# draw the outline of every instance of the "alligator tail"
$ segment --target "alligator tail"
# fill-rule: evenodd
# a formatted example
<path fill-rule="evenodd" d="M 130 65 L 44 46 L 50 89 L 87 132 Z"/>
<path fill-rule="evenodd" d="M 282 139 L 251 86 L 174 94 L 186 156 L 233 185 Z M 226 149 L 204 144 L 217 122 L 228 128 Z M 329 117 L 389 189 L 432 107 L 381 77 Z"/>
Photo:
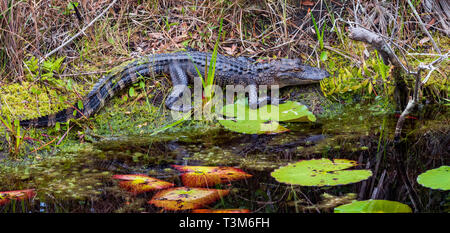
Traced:
<path fill-rule="evenodd" d="M 77 119 L 83 117 L 88 117 L 92 115 L 103 107 L 105 103 L 123 89 L 138 81 L 138 77 L 150 75 L 153 70 L 151 62 L 147 60 L 137 60 L 125 66 L 119 70 L 111 73 L 98 81 L 87 96 L 83 100 L 83 109 L 77 109 L 78 104 L 76 103 L 69 107 L 56 113 L 32 119 L 22 120 L 20 121 L 20 125 L 26 127 L 47 127 L 54 126 L 58 122 L 65 122 L 70 119 Z"/>

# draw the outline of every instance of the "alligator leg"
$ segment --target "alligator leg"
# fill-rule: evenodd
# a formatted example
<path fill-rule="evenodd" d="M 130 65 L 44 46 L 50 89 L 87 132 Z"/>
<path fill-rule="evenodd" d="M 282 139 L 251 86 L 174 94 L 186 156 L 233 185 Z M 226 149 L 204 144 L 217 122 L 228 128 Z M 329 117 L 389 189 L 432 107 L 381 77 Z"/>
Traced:
<path fill-rule="evenodd" d="M 168 108 L 172 110 L 185 112 L 190 110 L 192 108 L 190 102 L 190 91 L 188 87 L 188 79 L 186 74 L 180 66 L 179 64 L 171 64 L 169 67 L 170 76 L 173 84 L 173 88 L 171 92 L 166 99 L 165 103 Z M 189 104 L 184 103 L 182 96 L 189 94 L 188 99 L 189 97 Z"/>
<path fill-rule="evenodd" d="M 251 109 L 255 109 L 266 105 L 269 103 L 272 105 L 278 105 L 278 104 L 283 102 L 283 99 L 277 98 L 273 98 L 270 96 L 265 92 L 261 94 L 258 97 L 258 91 L 256 85 L 249 85 L 248 89 L 249 97 L 249 106 Z"/>

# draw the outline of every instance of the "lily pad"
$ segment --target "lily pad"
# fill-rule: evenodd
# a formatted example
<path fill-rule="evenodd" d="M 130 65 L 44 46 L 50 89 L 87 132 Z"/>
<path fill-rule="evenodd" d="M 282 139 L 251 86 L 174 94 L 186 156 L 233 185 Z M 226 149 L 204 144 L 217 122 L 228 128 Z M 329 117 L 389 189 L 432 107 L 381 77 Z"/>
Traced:
<path fill-rule="evenodd" d="M 248 103 L 240 99 L 233 104 L 225 105 L 222 109 L 222 115 L 224 116 L 233 118 L 239 121 L 252 120 L 262 120 L 260 121 L 274 120 L 278 121 L 278 112 L 279 114 L 278 106 L 272 105 L 265 105 L 257 109 L 253 109 L 249 107 Z"/>
<path fill-rule="evenodd" d="M 220 124 L 229 130 L 240 133 L 251 134 L 276 134 L 284 132 L 289 131 L 288 129 L 282 126 L 276 121 L 264 120 L 241 120 L 243 121 L 235 120 L 219 120 Z"/>
<path fill-rule="evenodd" d="M 315 122 L 316 118 L 314 114 L 310 112 L 306 106 L 300 103 L 291 101 L 288 101 L 278 106 L 279 110 L 279 121 L 298 122 Z"/>
<path fill-rule="evenodd" d="M 196 209 L 192 210 L 192 213 L 250 213 L 250 210 L 246 209 Z"/>
<path fill-rule="evenodd" d="M 230 182 L 241 179 L 245 179 L 253 176 L 247 173 L 246 173 L 240 169 L 232 167 L 224 167 L 202 166 L 189 166 L 173 165 L 173 167 L 180 171 L 187 172 L 181 175 L 182 181 L 185 186 L 192 187 L 211 187 L 217 184 Z"/>
<path fill-rule="evenodd" d="M 229 130 L 241 133 L 254 134 L 274 134 L 288 131 L 288 129 L 280 125 L 278 121 L 312 122 L 317 121 L 315 117 L 307 108 L 307 107 L 297 102 L 288 101 L 288 102 L 278 105 L 266 105 L 257 109 L 252 109 L 243 101 L 238 100 L 236 103 L 224 106 L 222 110 L 223 117 L 228 117 L 228 119 L 219 120 L 220 124 Z"/>
<path fill-rule="evenodd" d="M 417 177 L 417 182 L 423 186 L 433 189 L 446 190 L 450 190 L 450 166 L 441 166 L 441 167 L 434 169 L 429 170 L 421 174 Z"/>
<path fill-rule="evenodd" d="M 33 198 L 36 194 L 34 189 L 28 189 L 24 190 L 6 191 L 0 192 L 0 205 L 3 205 L 8 203 L 12 200 L 24 200 Z"/>
<path fill-rule="evenodd" d="M 150 177 L 146 175 L 142 174 L 132 174 L 128 175 L 115 175 L 111 178 L 123 180 L 119 182 L 119 186 L 124 189 L 134 194 L 138 194 L 151 191 L 168 188 L 174 186 L 174 184 L 165 181 Z"/>
<path fill-rule="evenodd" d="M 303 160 L 277 169 L 273 172 L 271 174 L 277 181 L 289 184 L 293 184 L 305 186 L 330 186 L 341 185 L 359 182 L 368 178 L 373 174 L 370 170 L 343 170 L 357 165 L 356 161 L 343 159 L 335 159 L 332 161 L 323 157 L 322 159 Z"/>
<path fill-rule="evenodd" d="M 214 202 L 221 198 L 229 193 L 229 190 L 199 188 L 198 188 L 180 187 L 159 191 L 154 196 L 148 203 L 167 210 L 177 211 L 180 210 L 197 209 Z"/>
<path fill-rule="evenodd" d="M 412 211 L 409 206 L 399 202 L 394 201 L 382 200 L 366 200 L 364 201 L 355 201 L 349 204 L 342 205 L 335 208 L 334 211 L 336 213 L 411 213 Z"/>

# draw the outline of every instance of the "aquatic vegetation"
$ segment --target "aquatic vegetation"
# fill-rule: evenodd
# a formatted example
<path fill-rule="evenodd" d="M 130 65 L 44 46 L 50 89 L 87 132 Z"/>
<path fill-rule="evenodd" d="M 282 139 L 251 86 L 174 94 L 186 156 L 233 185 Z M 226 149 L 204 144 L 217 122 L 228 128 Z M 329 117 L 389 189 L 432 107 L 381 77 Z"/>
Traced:
<path fill-rule="evenodd" d="M 255 134 L 277 134 L 289 131 L 288 129 L 282 126 L 278 122 L 267 120 L 269 121 L 257 120 L 243 120 L 239 121 L 231 120 L 219 120 L 220 124 L 229 130 L 240 133 Z"/>
<path fill-rule="evenodd" d="M 161 191 L 155 194 L 151 200 L 148 203 L 162 208 L 166 210 L 170 210 L 175 211 L 193 209 L 201 208 L 207 205 L 216 201 L 229 193 L 229 190 L 199 188 L 181 187 L 177 187 Z"/>
<path fill-rule="evenodd" d="M 277 181 L 289 184 L 293 184 L 305 186 L 328 186 L 341 185 L 359 182 L 368 178 L 373 174 L 370 170 L 342 170 L 358 165 L 355 161 L 344 159 L 335 159 L 332 161 L 323 157 L 322 159 L 303 160 L 277 169 L 273 172 L 271 174 Z"/>
<path fill-rule="evenodd" d="M 8 203 L 12 200 L 25 200 L 33 198 L 36 194 L 35 190 L 33 189 L 28 189 L 24 190 L 6 191 L 0 192 L 0 205 L 3 205 Z"/>
<path fill-rule="evenodd" d="M 252 134 L 276 134 L 288 131 L 288 129 L 282 126 L 277 122 L 281 121 L 290 122 L 315 122 L 316 118 L 308 109 L 307 107 L 297 102 L 289 101 L 279 105 L 266 105 L 257 109 L 251 109 L 248 104 L 243 100 L 239 100 L 235 102 L 237 103 L 224 106 L 222 110 L 222 114 L 231 119 L 225 119 L 219 120 L 219 123 L 226 128 L 232 131 L 241 133 Z"/>
<path fill-rule="evenodd" d="M 353 201 L 352 203 L 339 206 L 334 209 L 334 213 L 411 213 L 412 211 L 409 206 L 399 202 L 394 201 L 382 200 L 367 200 L 363 201 Z"/>
<path fill-rule="evenodd" d="M 81 36 L 52 57 L 38 61 L 41 54 L 79 31 L 78 22 L 75 18 L 76 8 L 86 15 L 86 23 L 95 16 L 105 4 L 85 5 L 52 0 L 52 7 L 41 7 L 47 1 L 41 1 L 30 7 L 23 1 L 16 1 L 2 13 L 16 26 L 0 32 L 7 46 L 0 48 L 0 140 L 0 190 L 17 190 L 32 187 L 39 192 L 24 212 L 153 212 L 156 208 L 147 204 L 149 195 L 130 195 L 126 190 L 138 193 L 154 184 L 143 176 L 134 180 L 111 180 L 113 174 L 144 174 L 171 182 L 181 182 L 183 175 L 170 164 L 191 164 L 209 166 L 230 166 L 245 170 L 253 175 L 251 179 L 217 186 L 230 188 L 230 195 L 218 202 L 191 212 L 253 211 L 258 212 L 328 212 L 355 199 L 357 195 L 409 202 L 402 184 L 389 162 L 395 126 L 393 92 L 395 72 L 381 60 L 377 53 L 364 44 L 349 40 L 346 30 L 347 13 L 355 10 L 334 5 L 325 12 L 307 11 L 306 1 L 292 5 L 290 1 L 169 1 L 156 5 L 151 1 L 132 1 L 125 7 L 118 6 L 91 25 L 91 33 L 87 36 Z M 300 58 L 310 65 L 325 68 L 332 75 L 317 85 L 280 88 L 281 97 L 305 104 L 309 108 L 294 102 L 262 108 L 254 121 L 237 119 L 251 112 L 233 113 L 221 122 L 206 120 L 175 120 L 163 103 L 173 85 L 166 76 L 139 77 L 139 82 L 124 89 L 93 117 L 60 124 L 52 128 L 22 129 L 15 121 L 56 112 L 81 99 L 104 74 L 119 72 L 138 57 L 150 53 L 167 53 L 184 47 L 236 56 L 243 55 L 258 62 L 277 58 Z M 446 165 L 449 152 L 446 147 L 449 133 L 448 112 L 450 89 L 446 59 L 421 87 L 419 112 L 409 116 L 408 129 L 404 131 L 408 160 L 404 161 L 409 174 L 425 187 L 448 190 L 448 175 L 432 175 L 437 168 L 418 175 L 424 168 Z M 279 183 L 269 173 L 299 159 L 336 157 L 357 160 L 373 172 L 373 177 L 362 184 L 331 187 L 310 188 Z M 386 3 L 381 19 L 389 16 L 392 9 L 397 10 L 399 18 L 393 21 L 375 20 L 372 29 L 387 30 L 400 54 L 405 54 L 404 64 L 411 67 L 432 62 L 437 54 L 428 40 L 435 38 L 445 52 L 449 50 L 450 38 L 442 34 L 437 21 L 430 30 L 432 37 L 423 37 L 422 33 L 411 36 L 418 24 L 400 3 L 397 8 Z M 413 185 L 424 205 L 417 212 L 449 211 L 449 192 L 433 191 Z M 214 80 L 215 66 L 209 66 L 203 77 L 203 111 L 211 105 L 212 89 L 206 89 Z M 1 212 L 14 211 L 13 205 L 20 203 L 14 200 L 0 208 Z M 359 4 L 369 12 L 380 7 L 369 2 Z M 335 175 L 343 170 L 322 171 L 319 176 Z M 301 108 L 312 113 L 298 118 Z M 315 122 L 317 116 L 317 123 L 298 124 L 289 120 Z M 409 88 L 413 87 L 411 77 L 404 77 Z M 395 22 L 404 22 L 404 26 L 396 27 Z M 427 12 L 420 12 L 421 17 L 428 17 Z M 207 176 L 198 171 L 197 178 Z M 439 108 L 429 105 L 438 102 Z M 33 8 L 36 14 L 27 14 Z M 246 134 L 277 134 L 273 135 L 250 135 Z M 272 116 L 271 111 L 281 113 Z M 305 23 L 300 29 L 298 22 Z M 438 115 L 445 115 L 437 121 Z"/>
<path fill-rule="evenodd" d="M 130 175 L 113 175 L 112 178 L 122 180 L 119 182 L 119 186 L 125 189 L 134 194 L 138 194 L 151 191 L 168 188 L 174 186 L 174 184 L 165 181 L 150 177 L 146 175 L 142 174 L 132 174 Z"/>
<path fill-rule="evenodd" d="M 214 147 L 205 149 L 196 148 L 192 150 L 194 150 L 192 156 L 193 157 L 185 158 L 187 160 L 192 160 L 201 161 L 203 165 L 210 166 L 214 166 L 218 164 L 225 166 L 233 166 L 239 163 L 242 159 L 242 157 L 232 152 L 231 150 L 227 149 L 222 149 L 219 147 Z"/>
<path fill-rule="evenodd" d="M 429 170 L 421 174 L 417 177 L 417 182 L 423 186 L 433 189 L 446 190 L 450 190 L 450 166 L 441 166 L 441 167 L 434 169 Z"/>
<path fill-rule="evenodd" d="M 185 186 L 192 187 L 212 187 L 217 184 L 226 183 L 237 180 L 244 179 L 252 177 L 252 175 L 246 173 L 240 169 L 232 167 L 220 167 L 198 166 L 187 166 L 173 165 L 173 167 L 180 171 L 185 172 L 181 176 L 182 181 Z"/>
<path fill-rule="evenodd" d="M 78 200 L 89 198 L 94 201 L 101 192 L 104 185 L 103 180 L 110 179 L 111 175 L 108 171 L 101 170 L 94 167 L 92 158 L 86 155 L 93 152 L 92 148 L 88 146 L 89 144 L 72 143 L 66 142 L 67 144 L 59 148 L 59 154 L 56 156 L 45 154 L 35 154 L 29 159 L 19 163 L 0 163 L 1 170 L 0 174 L 1 186 L 6 188 L 17 187 L 25 184 L 29 187 L 33 187 L 41 193 L 51 196 L 60 200 L 69 200 L 73 199 Z M 46 195 L 38 195 L 35 199 L 40 199 Z"/>
<path fill-rule="evenodd" d="M 316 117 L 310 112 L 306 106 L 300 103 L 292 101 L 288 101 L 284 103 L 279 105 L 278 104 L 278 108 L 279 116 L 278 121 L 293 122 L 314 122 L 316 121 Z M 277 112 L 276 105 L 273 111 Z"/>

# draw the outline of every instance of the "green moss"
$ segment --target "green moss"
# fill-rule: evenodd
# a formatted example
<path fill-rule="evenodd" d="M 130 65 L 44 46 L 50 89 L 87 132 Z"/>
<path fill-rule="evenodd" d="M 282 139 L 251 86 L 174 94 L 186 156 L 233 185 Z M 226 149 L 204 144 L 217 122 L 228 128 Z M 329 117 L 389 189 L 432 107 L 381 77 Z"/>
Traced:
<path fill-rule="evenodd" d="M 44 88 L 39 86 L 36 84 L 28 82 L 23 82 L 20 84 L 16 83 L 2 86 L 0 89 L 1 103 L 1 116 L 9 116 L 13 119 L 28 119 L 50 114 L 68 107 L 69 106 L 65 101 L 72 103 L 77 99 L 77 95 L 74 92 L 60 93 L 53 89 L 49 88 L 47 93 Z M 74 84 L 74 88 L 79 91 L 82 96 L 88 89 L 88 87 L 78 84 Z M 34 93 L 30 90 L 40 90 L 39 93 Z"/>

